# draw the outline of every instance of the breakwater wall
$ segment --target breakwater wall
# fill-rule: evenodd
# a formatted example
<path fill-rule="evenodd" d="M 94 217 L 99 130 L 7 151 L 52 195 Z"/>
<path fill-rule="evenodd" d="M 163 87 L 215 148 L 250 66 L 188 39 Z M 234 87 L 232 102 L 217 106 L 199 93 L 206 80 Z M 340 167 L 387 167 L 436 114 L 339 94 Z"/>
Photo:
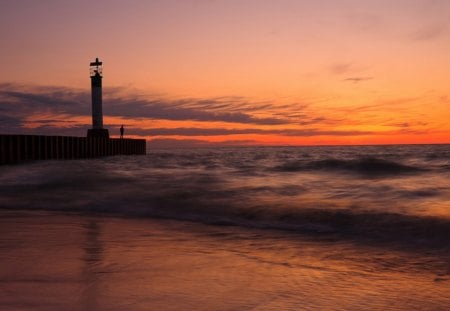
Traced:
<path fill-rule="evenodd" d="M 142 139 L 95 138 L 63 136 L 22 135 L 0 135 L 0 164 L 6 164 L 32 160 L 50 160 L 91 158 L 118 155 L 142 155 L 146 154 L 146 141 Z"/>

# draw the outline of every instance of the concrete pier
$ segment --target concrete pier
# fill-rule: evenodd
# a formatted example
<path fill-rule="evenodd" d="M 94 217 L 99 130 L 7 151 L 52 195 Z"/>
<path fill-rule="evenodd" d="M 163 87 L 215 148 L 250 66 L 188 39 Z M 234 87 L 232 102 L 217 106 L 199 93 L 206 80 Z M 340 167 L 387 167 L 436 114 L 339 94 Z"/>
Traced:
<path fill-rule="evenodd" d="M 16 163 L 33 160 L 50 160 L 91 158 L 118 155 L 146 155 L 146 141 L 142 139 L 94 138 L 63 136 L 20 135 L 0 135 L 0 165 Z"/>

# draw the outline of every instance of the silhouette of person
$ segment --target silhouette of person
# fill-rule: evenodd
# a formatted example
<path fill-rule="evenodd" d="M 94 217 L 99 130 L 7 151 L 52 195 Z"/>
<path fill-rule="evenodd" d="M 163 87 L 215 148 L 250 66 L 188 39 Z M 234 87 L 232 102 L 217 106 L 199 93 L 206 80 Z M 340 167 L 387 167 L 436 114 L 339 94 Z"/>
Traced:
<path fill-rule="evenodd" d="M 123 123 L 120 128 L 120 138 L 123 139 L 124 132 L 124 128 Z"/>

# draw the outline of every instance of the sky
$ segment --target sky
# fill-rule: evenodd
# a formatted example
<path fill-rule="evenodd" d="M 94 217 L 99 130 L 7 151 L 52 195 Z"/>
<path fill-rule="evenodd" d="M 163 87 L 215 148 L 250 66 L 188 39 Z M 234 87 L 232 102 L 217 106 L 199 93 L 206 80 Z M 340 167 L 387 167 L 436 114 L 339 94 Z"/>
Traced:
<path fill-rule="evenodd" d="M 439 143 L 450 143 L 450 0 L 147 0 L 73 1 L 59 0 L 0 0 L 0 134 L 32 134 L 85 136 L 91 122 L 89 63 L 97 57 L 103 62 L 103 103 L 104 125 L 113 137 L 118 136 L 120 124 L 124 124 L 126 137 L 146 138 L 153 147 L 239 145 L 325 145 Z"/>

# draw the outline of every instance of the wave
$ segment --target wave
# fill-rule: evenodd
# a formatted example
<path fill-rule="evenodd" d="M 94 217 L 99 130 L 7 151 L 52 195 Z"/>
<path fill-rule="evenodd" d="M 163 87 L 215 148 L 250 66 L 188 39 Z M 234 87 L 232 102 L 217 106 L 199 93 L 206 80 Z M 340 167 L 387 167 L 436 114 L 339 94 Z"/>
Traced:
<path fill-rule="evenodd" d="M 363 158 L 359 159 L 344 160 L 338 159 L 327 159 L 308 162 L 302 161 L 290 161 L 276 167 L 277 170 L 287 172 L 294 172 L 310 170 L 333 171 L 343 171 L 356 173 L 367 176 L 384 176 L 402 174 L 412 174 L 426 171 L 426 169 L 377 158 Z"/>
<path fill-rule="evenodd" d="M 90 204 L 64 204 L 24 206 L 19 208 L 23 209 L 72 212 L 89 215 L 106 215 L 130 217 L 142 217 L 159 218 L 197 222 L 210 225 L 229 226 L 237 226 L 262 229 L 281 230 L 306 234 L 320 235 L 327 234 L 355 240 L 368 239 L 382 243 L 397 243 L 397 242 L 449 248 L 448 239 L 450 235 L 450 219 L 427 216 L 417 216 L 393 213 L 359 212 L 354 212 L 348 209 L 335 210 L 331 209 L 298 209 L 262 206 L 240 207 L 223 204 L 201 202 L 187 198 L 182 194 L 177 197 L 166 198 L 156 197 L 144 202 L 130 202 L 126 198 L 110 200 L 101 202 L 90 202 Z M 18 209 L 16 208 L 1 206 L 5 209 Z"/>
<path fill-rule="evenodd" d="M 170 178 L 155 174 L 149 179 L 137 180 L 129 176 L 107 173 L 89 166 L 87 171 L 82 166 L 72 167 L 70 178 L 66 175 L 57 175 L 61 170 L 58 166 L 46 171 L 52 177 L 40 182 L 32 180 L 27 183 L 6 184 L 2 187 L 0 195 L 0 208 L 61 211 L 85 214 L 103 214 L 130 217 L 153 217 L 192 221 L 216 225 L 228 225 L 285 230 L 308 234 L 336 234 L 346 238 L 358 239 L 367 238 L 383 242 L 403 242 L 420 243 L 428 245 L 449 246 L 448 241 L 450 234 L 450 219 L 428 216 L 416 216 L 392 212 L 346 208 L 337 208 L 325 202 L 315 201 L 316 207 L 300 201 L 290 205 L 282 200 L 267 200 L 251 197 L 267 194 L 286 197 L 294 197 L 306 189 L 290 185 L 286 188 L 278 187 L 258 187 L 250 189 L 245 187 L 235 189 L 223 188 L 221 177 L 204 174 L 185 174 Z M 407 193 L 415 198 L 434 196 L 440 194 L 431 188 L 416 192 Z"/>

